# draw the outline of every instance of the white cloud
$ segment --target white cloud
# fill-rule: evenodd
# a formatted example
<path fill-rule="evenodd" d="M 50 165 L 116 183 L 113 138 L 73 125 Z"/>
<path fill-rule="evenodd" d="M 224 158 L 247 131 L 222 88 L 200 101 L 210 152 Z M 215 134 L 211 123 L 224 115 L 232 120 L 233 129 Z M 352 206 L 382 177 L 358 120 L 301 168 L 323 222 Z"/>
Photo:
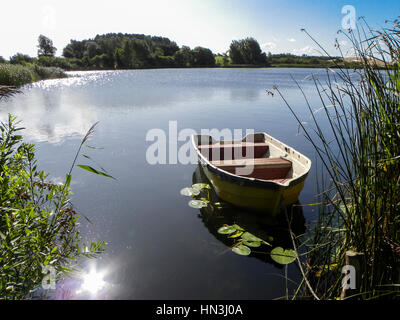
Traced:
<path fill-rule="evenodd" d="M 263 51 L 267 52 L 272 50 L 276 48 L 277 46 L 275 42 L 267 42 L 263 44 L 262 43 L 261 47 Z"/>
<path fill-rule="evenodd" d="M 292 38 L 286 39 L 290 42 L 296 42 L 296 39 Z"/>
<path fill-rule="evenodd" d="M 294 49 L 293 48 L 292 53 L 296 55 L 304 55 L 302 54 L 311 55 L 316 54 L 317 52 L 315 49 L 310 46 L 306 46 L 302 48 Z"/>

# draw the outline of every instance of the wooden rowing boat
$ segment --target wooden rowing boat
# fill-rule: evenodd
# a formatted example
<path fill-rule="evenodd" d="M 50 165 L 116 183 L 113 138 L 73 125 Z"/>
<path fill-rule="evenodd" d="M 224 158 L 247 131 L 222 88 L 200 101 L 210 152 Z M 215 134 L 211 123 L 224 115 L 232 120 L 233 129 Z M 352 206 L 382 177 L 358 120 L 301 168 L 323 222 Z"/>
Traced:
<path fill-rule="evenodd" d="M 265 211 L 272 215 L 276 215 L 283 206 L 287 206 L 296 202 L 300 193 L 303 188 L 305 180 L 311 167 L 311 161 L 307 157 L 266 133 L 247 134 L 241 141 L 218 141 L 207 135 L 192 135 L 192 143 L 197 153 L 200 165 L 213 186 L 217 194 L 221 199 L 239 207 Z"/>

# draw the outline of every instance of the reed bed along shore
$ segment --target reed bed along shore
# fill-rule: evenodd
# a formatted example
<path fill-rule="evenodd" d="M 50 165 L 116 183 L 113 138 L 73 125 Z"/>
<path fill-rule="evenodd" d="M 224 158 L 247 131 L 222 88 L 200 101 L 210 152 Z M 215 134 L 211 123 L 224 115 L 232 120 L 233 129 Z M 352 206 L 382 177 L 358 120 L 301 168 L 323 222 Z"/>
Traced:
<path fill-rule="evenodd" d="M 318 161 L 318 184 L 319 192 L 315 205 L 319 208 L 309 236 L 302 239 L 301 267 L 304 272 L 303 281 L 293 298 L 308 297 L 316 299 L 395 299 L 400 297 L 400 66 L 398 62 L 400 54 L 400 21 L 396 20 L 390 22 L 390 26 L 381 30 L 372 30 L 365 20 L 361 20 L 359 28 L 344 34 L 352 44 L 356 58 L 361 62 L 362 68 L 355 70 L 344 69 L 326 70 L 327 81 L 323 83 L 314 76 L 315 91 L 323 107 L 316 112 L 299 85 L 300 91 L 308 104 L 311 121 L 307 122 L 297 116 L 279 88 L 275 88 L 298 121 L 306 137 L 315 149 Z M 329 127 L 322 127 L 319 118 L 322 114 L 327 121 Z M 354 273 L 344 274 L 352 271 L 346 265 L 353 267 Z"/>
<path fill-rule="evenodd" d="M 49 298 L 54 292 L 48 284 L 50 271 L 52 281 L 57 281 L 71 275 L 79 269 L 77 263 L 82 257 L 92 258 L 104 251 L 105 243 L 97 240 L 84 243 L 79 229 L 79 214 L 75 209 L 70 201 L 72 193 L 70 186 L 73 168 L 77 166 L 88 171 L 105 176 L 110 176 L 87 165 L 75 165 L 82 148 L 93 132 L 95 125 L 93 125 L 82 140 L 70 169 L 66 175 L 64 184 L 57 184 L 52 182 L 48 174 L 38 169 L 39 164 L 35 154 L 35 145 L 24 142 L 21 132 L 24 128 L 19 127 L 15 117 L 9 114 L 8 119 L 0 123 L 0 300 L 7 300 Z M 11 86 L 0 86 L 0 101 L 20 93 L 18 88 Z"/>
<path fill-rule="evenodd" d="M 67 75 L 62 69 L 55 67 L 45 67 L 35 64 L 27 64 L 23 65 L 19 64 L 14 64 L 4 63 L 0 65 L 0 85 L 7 86 L 14 86 L 19 87 L 36 81 L 48 79 L 63 78 L 67 77 Z"/>

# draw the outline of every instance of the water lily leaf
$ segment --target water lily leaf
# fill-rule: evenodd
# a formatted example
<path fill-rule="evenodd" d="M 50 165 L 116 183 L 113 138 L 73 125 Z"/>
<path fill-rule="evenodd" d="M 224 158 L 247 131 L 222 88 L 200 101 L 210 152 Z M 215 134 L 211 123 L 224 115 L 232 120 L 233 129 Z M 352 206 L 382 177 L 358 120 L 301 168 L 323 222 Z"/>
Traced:
<path fill-rule="evenodd" d="M 217 232 L 220 234 L 231 234 L 237 231 L 237 230 L 234 226 L 230 226 L 226 225 L 221 227 L 220 227 Z"/>
<path fill-rule="evenodd" d="M 197 190 L 192 188 L 183 188 L 182 190 L 181 188 L 180 194 L 186 196 L 191 196 L 195 195 L 195 196 L 200 194 L 200 191 Z"/>
<path fill-rule="evenodd" d="M 199 200 L 190 200 L 188 204 L 189 204 L 189 206 L 193 208 L 198 209 L 205 207 L 209 206 L 208 205 L 206 202 Z"/>
<path fill-rule="evenodd" d="M 262 244 L 261 243 L 260 241 L 251 241 L 243 240 L 242 242 L 243 244 L 248 246 L 251 247 L 258 247 Z"/>
<path fill-rule="evenodd" d="M 295 261 L 296 259 L 296 254 L 294 250 L 290 249 L 284 249 L 281 247 L 277 247 L 273 249 L 272 249 L 270 254 L 272 259 L 276 262 L 284 265 L 289 264 Z"/>
<path fill-rule="evenodd" d="M 229 238 L 236 238 L 242 235 L 243 233 L 243 231 L 236 231 L 236 232 L 228 237 Z"/>
<path fill-rule="evenodd" d="M 236 246 L 232 248 L 232 251 L 237 254 L 242 255 L 249 255 L 251 253 L 251 249 L 248 247 L 242 244 L 237 246 Z"/>
<path fill-rule="evenodd" d="M 237 224 L 233 224 L 232 227 L 233 227 L 237 230 L 242 231 L 244 231 L 244 229 L 238 225 Z"/>
<path fill-rule="evenodd" d="M 259 238 L 248 232 L 246 232 L 242 235 L 242 239 L 248 241 L 263 242 L 263 240 Z"/>
<path fill-rule="evenodd" d="M 192 187 L 192 188 L 197 190 L 200 191 L 204 189 L 210 189 L 210 186 L 208 184 L 204 183 L 195 183 L 197 184 L 193 184 Z"/>

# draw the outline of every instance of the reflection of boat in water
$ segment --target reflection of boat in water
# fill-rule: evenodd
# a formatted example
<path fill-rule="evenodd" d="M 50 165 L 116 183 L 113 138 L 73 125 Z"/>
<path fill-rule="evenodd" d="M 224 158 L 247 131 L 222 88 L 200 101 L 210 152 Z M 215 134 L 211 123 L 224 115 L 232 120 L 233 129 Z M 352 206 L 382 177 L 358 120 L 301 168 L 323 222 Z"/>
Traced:
<path fill-rule="evenodd" d="M 210 233 L 216 238 L 230 248 L 235 243 L 235 239 L 230 238 L 226 235 L 218 233 L 218 229 L 225 225 L 231 225 L 236 224 L 257 237 L 272 244 L 272 247 L 265 245 L 252 249 L 251 256 L 266 262 L 272 263 L 279 267 L 282 267 L 272 260 L 269 253 L 273 247 L 292 248 L 292 243 L 287 223 L 286 216 L 280 215 L 275 219 L 260 213 L 247 210 L 233 206 L 224 206 L 220 209 L 214 208 L 211 204 L 220 202 L 221 200 L 216 193 L 211 184 L 208 195 L 211 205 L 206 207 L 201 208 L 199 216 Z M 305 222 L 303 212 L 301 206 L 292 206 L 288 213 L 291 223 L 291 229 L 296 236 L 305 232 Z M 199 164 L 193 174 L 193 184 L 200 183 L 205 183 L 209 184 L 209 181 L 200 165 Z"/>
<path fill-rule="evenodd" d="M 304 185 L 305 180 L 311 167 L 311 161 L 305 156 L 297 151 L 265 133 L 249 134 L 240 141 L 217 141 L 207 135 L 192 135 L 192 143 L 197 153 L 200 164 L 203 166 L 205 174 L 210 181 L 219 197 L 225 201 L 239 207 L 249 208 L 266 212 L 273 216 L 277 214 L 282 207 L 295 203 Z"/>

